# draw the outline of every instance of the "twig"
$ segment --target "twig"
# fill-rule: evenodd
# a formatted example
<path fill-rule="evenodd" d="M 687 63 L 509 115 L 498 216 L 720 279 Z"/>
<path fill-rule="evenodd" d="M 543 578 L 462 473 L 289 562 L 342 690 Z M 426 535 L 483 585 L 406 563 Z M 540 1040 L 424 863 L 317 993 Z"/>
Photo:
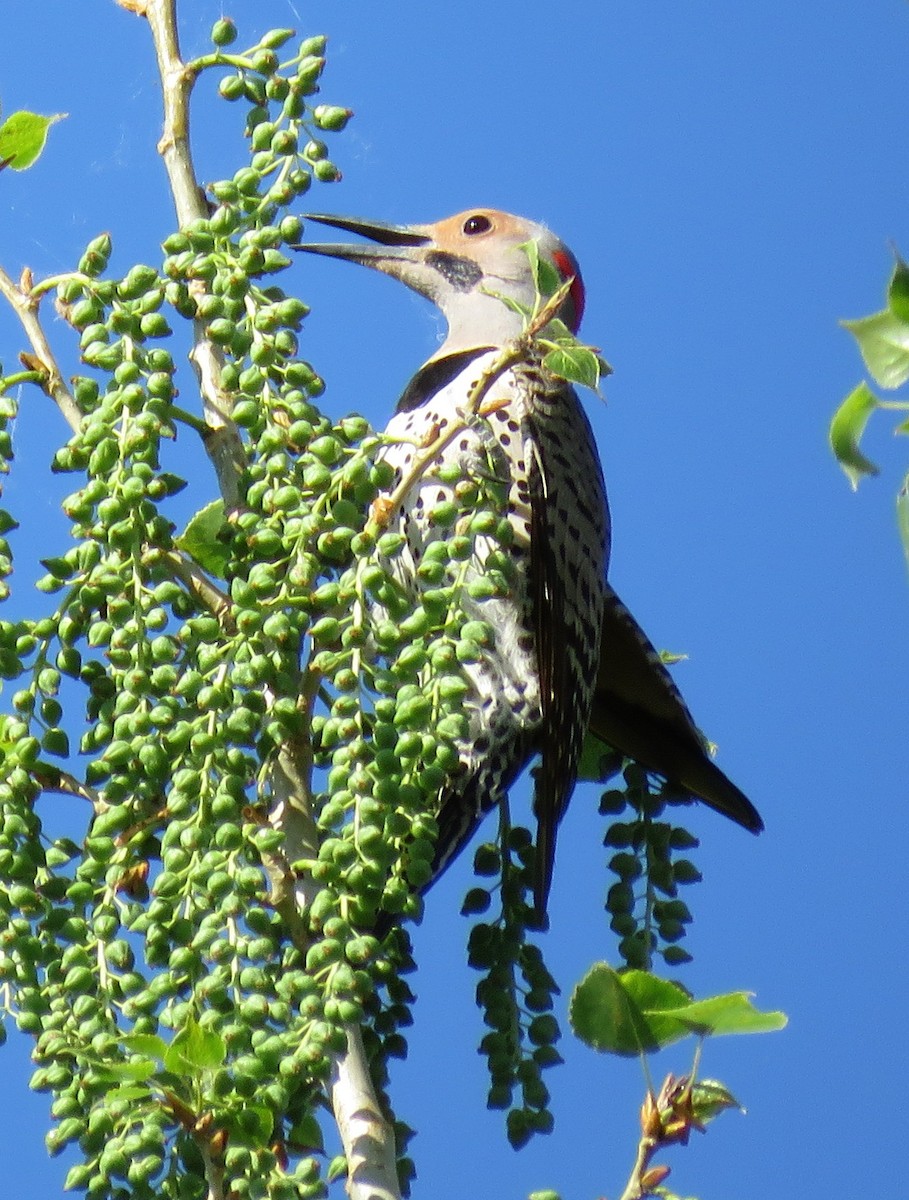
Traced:
<path fill-rule="evenodd" d="M 666 1077 L 657 1096 L 649 1086 L 640 1113 L 642 1136 L 639 1141 L 635 1162 L 620 1200 L 643 1200 L 653 1194 L 671 1172 L 667 1165 L 651 1165 L 657 1150 L 676 1144 L 687 1144 L 691 1130 L 705 1128 L 695 1112 L 692 1090 L 700 1053 L 700 1045 L 696 1051 L 694 1067 L 690 1075 L 677 1078 L 671 1074 Z"/>
<path fill-rule="evenodd" d="M 227 632 L 234 633 L 233 622 L 231 616 L 231 601 L 229 596 L 214 584 L 201 568 L 184 555 L 177 552 L 168 552 L 163 556 L 172 569 L 174 573 L 220 622 Z"/>
<path fill-rule="evenodd" d="M 426 468 L 439 458 L 441 453 L 473 419 L 482 409 L 483 402 L 498 379 L 518 363 L 529 361 L 535 353 L 534 342 L 536 337 L 549 323 L 560 309 L 570 285 L 570 281 L 558 289 L 531 319 L 522 334 L 502 347 L 496 357 L 484 369 L 473 386 L 464 405 L 459 411 L 459 418 L 414 457 L 409 470 L 388 497 L 381 498 L 374 507 L 373 530 L 384 525 L 391 514 L 398 508 L 414 485 L 422 476 Z"/>
<path fill-rule="evenodd" d="M 17 285 L 0 266 L 0 292 L 16 312 L 34 351 L 34 356 L 26 356 L 22 363 L 29 369 L 37 373 L 39 385 L 56 404 L 73 432 L 77 432 L 80 426 L 82 415 L 74 397 L 65 383 L 38 316 L 38 298 L 33 296 L 29 287 Z"/>
<path fill-rule="evenodd" d="M 72 775 L 55 767 L 47 770 L 36 767 L 31 775 L 44 792 L 58 792 L 64 795 L 76 796 L 89 802 L 97 814 L 105 811 L 109 806 L 103 799 L 98 791 Z"/>

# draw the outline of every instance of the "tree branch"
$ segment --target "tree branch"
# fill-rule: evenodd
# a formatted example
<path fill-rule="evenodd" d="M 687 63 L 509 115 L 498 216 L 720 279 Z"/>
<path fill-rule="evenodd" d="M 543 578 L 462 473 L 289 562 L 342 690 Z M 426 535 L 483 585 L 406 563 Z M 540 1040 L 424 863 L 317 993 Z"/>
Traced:
<path fill-rule="evenodd" d="M 190 110 L 189 101 L 197 73 L 195 68 L 181 59 L 176 20 L 176 0 L 142 0 L 128 6 L 146 16 L 151 29 L 162 85 L 164 124 L 158 147 L 167 172 L 179 226 L 183 228 L 209 215 L 206 200 L 197 180 L 192 160 L 189 132 Z M 222 354 L 218 347 L 206 336 L 206 323 L 198 318 L 194 320 L 193 347 L 189 355 L 198 379 L 206 423 L 211 430 L 202 441 L 216 472 L 220 489 L 229 510 L 238 503 L 239 474 L 243 460 L 242 442 L 231 418 L 232 402 L 221 386 Z"/>
<path fill-rule="evenodd" d="M 358 1027 L 347 1026 L 347 1053 L 335 1057 L 331 1079 L 332 1104 L 347 1158 L 348 1171 L 347 1190 L 351 1200 L 401 1200 L 396 1169 L 396 1157 L 393 1131 L 384 1117 L 376 1099 Z"/>
<path fill-rule="evenodd" d="M 38 315 L 39 299 L 32 295 L 30 273 L 25 271 L 21 285 L 17 285 L 0 266 L 0 292 L 16 313 L 34 350 L 34 357 L 28 356 L 23 359 L 24 365 L 38 374 L 40 387 L 54 401 L 73 432 L 77 432 L 80 426 L 82 415 L 74 397 L 65 383 L 53 352 L 45 334 Z"/>

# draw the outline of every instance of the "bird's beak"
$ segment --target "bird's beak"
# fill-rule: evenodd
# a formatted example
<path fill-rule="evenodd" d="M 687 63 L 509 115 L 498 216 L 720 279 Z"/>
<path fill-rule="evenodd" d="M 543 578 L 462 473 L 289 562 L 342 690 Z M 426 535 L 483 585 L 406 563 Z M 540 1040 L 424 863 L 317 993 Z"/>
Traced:
<path fill-rule="evenodd" d="M 425 226 L 408 226 L 321 214 L 307 214 L 304 219 L 362 236 L 377 244 L 345 243 L 306 243 L 293 245 L 293 249 L 351 261 L 381 271 L 398 279 L 418 291 L 424 291 L 423 280 L 425 269 L 423 265 L 424 248 L 432 244 L 432 238 Z"/>

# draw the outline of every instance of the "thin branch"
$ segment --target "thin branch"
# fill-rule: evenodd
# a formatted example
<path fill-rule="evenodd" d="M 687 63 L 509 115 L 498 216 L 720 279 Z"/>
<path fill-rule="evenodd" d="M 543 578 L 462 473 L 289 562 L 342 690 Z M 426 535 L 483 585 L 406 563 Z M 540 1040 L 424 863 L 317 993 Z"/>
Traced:
<path fill-rule="evenodd" d="M 176 0 L 142 0 L 128 6 L 146 16 L 151 29 L 162 85 L 164 112 L 163 133 L 158 145 L 168 176 L 179 225 L 183 228 L 209 215 L 205 198 L 196 176 L 192 160 L 189 130 L 191 93 L 198 69 L 183 61 L 180 53 L 176 17 Z M 198 378 L 206 423 L 211 431 L 204 437 L 204 445 L 215 469 L 222 495 L 228 508 L 235 507 L 238 500 L 239 476 L 243 460 L 242 442 L 231 418 L 231 400 L 221 386 L 223 356 L 220 350 L 206 335 L 206 323 L 197 318 L 194 322 L 194 344 L 189 356 Z"/>
<path fill-rule="evenodd" d="M 351 1025 L 346 1027 L 347 1051 L 333 1056 L 330 1083 L 331 1102 L 347 1162 L 347 1190 L 350 1200 L 400 1200 L 394 1132 L 383 1113 L 375 1092 L 359 1028 Z M 288 865 L 295 860 L 315 858 L 318 853 L 319 835 L 313 819 L 308 784 L 297 766 L 301 754 L 293 753 L 294 747 L 284 747 L 272 769 L 271 782 L 274 794 L 270 822 L 285 833 L 284 856 L 280 862 L 272 855 L 265 860 L 273 890 L 272 902 L 287 922 L 293 942 L 304 952 L 310 942 L 303 915 L 319 887 L 309 875 L 294 877 Z"/>
<path fill-rule="evenodd" d="M 55 403 L 72 430 L 76 433 L 80 426 L 82 415 L 74 397 L 66 385 L 38 316 L 38 298 L 32 294 L 26 272 L 27 285 L 18 286 L 0 266 L 0 292 L 15 311 L 34 351 L 34 355 L 23 356 L 23 364 L 28 369 L 37 373 L 39 385 Z"/>
<path fill-rule="evenodd" d="M 570 280 L 550 297 L 537 313 L 532 316 L 522 334 L 502 347 L 496 357 L 484 369 L 473 386 L 464 405 L 459 411 L 459 418 L 414 457 L 408 471 L 390 495 L 374 502 L 372 522 L 373 529 L 383 527 L 392 513 L 399 507 L 413 486 L 422 476 L 427 467 L 437 460 L 443 451 L 478 414 L 483 414 L 485 400 L 494 384 L 510 369 L 520 363 L 530 361 L 535 353 L 535 339 L 549 323 L 560 309 L 570 284 Z M 498 402 L 492 401 L 488 412 L 499 406 Z"/>
<path fill-rule="evenodd" d="M 97 814 L 105 811 L 109 806 L 103 799 L 98 791 L 67 772 L 56 768 L 51 768 L 47 770 L 35 768 L 32 773 L 32 777 L 44 792 L 55 792 L 65 795 L 74 796 L 87 801 L 91 804 Z"/>
<path fill-rule="evenodd" d="M 704 1124 L 695 1111 L 692 1088 L 700 1054 L 700 1042 L 695 1054 L 694 1068 L 690 1075 L 677 1078 L 671 1074 L 666 1077 L 657 1096 L 649 1086 L 640 1113 L 641 1137 L 638 1144 L 635 1162 L 620 1200 L 644 1200 L 653 1195 L 670 1173 L 670 1168 L 663 1164 L 653 1165 L 653 1156 L 661 1149 L 677 1144 L 686 1145 L 692 1129 L 703 1130 Z"/>
<path fill-rule="evenodd" d="M 201 568 L 186 556 L 177 552 L 168 552 L 163 556 L 175 574 L 185 585 L 188 589 L 221 623 L 226 632 L 230 633 L 234 632 L 231 616 L 231 601 L 229 596 L 214 584 Z"/>

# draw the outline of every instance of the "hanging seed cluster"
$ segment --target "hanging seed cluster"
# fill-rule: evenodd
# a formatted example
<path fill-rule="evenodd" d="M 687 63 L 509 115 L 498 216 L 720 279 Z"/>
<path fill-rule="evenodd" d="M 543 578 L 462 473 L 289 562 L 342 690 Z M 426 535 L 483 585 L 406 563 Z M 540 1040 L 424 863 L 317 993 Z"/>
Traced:
<path fill-rule="evenodd" d="M 677 966 L 691 960 L 691 955 L 679 945 L 692 919 L 691 911 L 678 894 L 680 887 L 701 881 L 701 873 L 684 854 L 700 844 L 685 828 L 660 819 L 668 805 L 682 803 L 660 787 L 656 790 L 644 770 L 631 763 L 623 771 L 625 788 L 604 792 L 599 811 L 613 819 L 631 810 L 626 820 L 611 819 L 603 844 L 614 852 L 608 865 L 618 880 L 608 890 L 605 907 L 611 918 L 611 928 L 619 938 L 619 951 L 627 967 L 650 970 L 657 954 L 669 966 Z"/>
<path fill-rule="evenodd" d="M 485 843 L 476 853 L 474 866 L 477 875 L 499 877 L 501 884 L 494 892 L 478 886 L 469 892 L 462 910 L 466 913 L 486 913 L 497 899 L 498 911 L 495 919 L 474 925 L 469 940 L 469 963 L 483 974 L 475 993 L 489 1030 L 479 1044 L 490 1071 L 489 1108 L 506 1110 L 506 1130 L 510 1143 L 518 1149 L 535 1134 L 550 1132 L 553 1126 L 549 1092 L 542 1079 L 542 1071 L 562 1060 L 555 1047 L 561 1032 L 552 1011 L 559 989 L 545 965 L 540 948 L 529 940 L 528 932 L 536 922 L 533 899 L 535 849 L 530 831 L 520 826 L 509 827 L 507 812 L 501 815 L 499 844 Z"/>
<path fill-rule="evenodd" d="M 4 725 L 0 791 L 0 984 L 18 1026 L 36 1038 L 34 1087 L 52 1093 L 51 1152 L 78 1143 L 82 1157 L 66 1181 L 96 1199 L 204 1196 L 213 1174 L 231 1196 L 303 1197 L 322 1194 L 316 1102 L 332 1053 L 343 1045 L 341 1020 L 356 1019 L 381 974 L 374 937 L 344 938 L 339 956 L 289 936 L 271 889 L 276 872 L 292 879 L 283 830 L 269 823 L 267 766 L 277 745 L 314 757 L 306 714 L 313 697 L 300 657 L 301 636 L 324 609 L 318 587 L 350 558 L 353 535 L 380 480 L 359 418 L 332 424 L 312 405 L 322 383 L 297 353 L 296 334 L 307 307 L 270 283 L 288 261 L 280 247 L 299 237 L 300 221 L 283 211 L 312 181 L 338 176 L 315 132 L 344 125 L 347 111 L 310 103 L 324 64 L 324 39 L 309 39 L 281 64 L 276 53 L 292 36 L 281 30 L 240 56 L 217 51 L 196 66 L 231 65 L 222 93 L 247 100 L 251 159 L 232 179 L 212 185 L 213 212 L 167 240 L 161 266 L 135 266 L 121 279 L 107 277 L 111 239 L 98 237 L 58 290 L 60 312 L 78 333 L 85 370 L 71 389 L 84 420 L 53 466 L 84 477 L 63 508 L 72 521 L 73 546 L 49 561 L 39 588 L 56 599 L 50 615 L 0 627 L 0 669 L 17 686 Z M 238 510 L 196 523 L 192 539 L 178 539 L 166 507 L 184 481 L 161 464 L 176 433 L 200 424 L 177 407 L 177 372 L 168 345 L 173 318 L 193 318 L 225 356 L 221 385 L 247 438 Z M 48 790 L 61 791 L 83 816 L 84 837 L 54 836 Z M 392 978 L 380 1016 L 390 1038 L 406 1014 L 407 987 Z M 79 691 L 85 699 L 79 758 L 70 760 L 66 727 L 72 735 Z M 2 395 L 0 451 L 8 454 L 12 400 Z M 232 40 L 232 26 L 219 21 L 213 37 L 220 48 Z M 179 554 L 184 541 L 196 547 L 196 564 Z"/>

